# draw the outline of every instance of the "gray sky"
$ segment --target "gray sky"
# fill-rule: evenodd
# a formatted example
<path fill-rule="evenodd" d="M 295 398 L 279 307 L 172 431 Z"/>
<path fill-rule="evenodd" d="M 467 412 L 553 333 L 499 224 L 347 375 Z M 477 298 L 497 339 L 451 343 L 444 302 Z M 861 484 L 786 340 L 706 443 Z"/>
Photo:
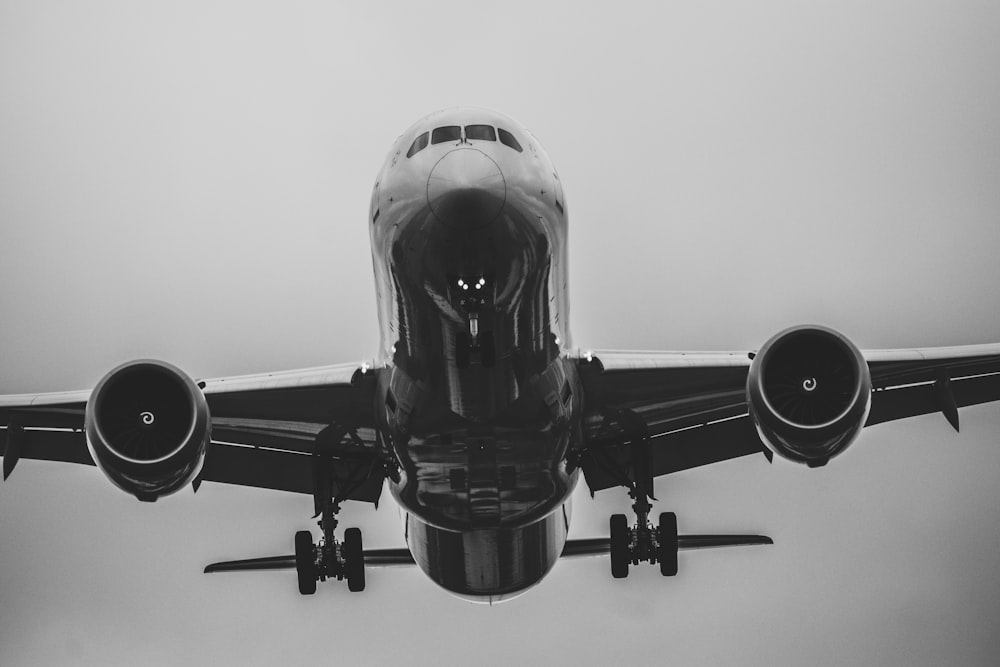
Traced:
<path fill-rule="evenodd" d="M 844 2 L 813 9 L 796 2 L 614 4 L 614 12 L 567 4 L 374 3 L 364 8 L 320 2 L 7 2 L 0 12 L 0 393 L 88 388 L 116 363 L 145 355 L 167 359 L 202 378 L 366 359 L 375 353 L 377 333 L 366 212 L 374 175 L 393 139 L 419 116 L 462 103 L 496 108 L 531 126 L 558 165 L 569 203 L 572 323 L 577 346 L 647 349 L 750 349 L 791 323 L 819 322 L 842 330 L 864 348 L 1000 342 L 1000 77 L 1000 5 L 978 2 Z M 658 480 L 658 510 L 677 510 L 682 532 L 765 532 L 776 539 L 775 547 L 682 554 L 680 577 L 665 581 L 652 566 L 615 582 L 604 558 L 562 563 L 529 595 L 491 609 L 455 601 L 414 569 L 372 571 L 364 595 L 325 585 L 313 599 L 297 595 L 293 573 L 204 576 L 200 568 L 214 560 L 290 552 L 293 531 L 310 526 L 311 499 L 210 484 L 149 506 L 128 498 L 92 469 L 25 461 L 0 489 L 0 664 L 279 663 L 328 658 L 343 664 L 542 661 L 610 664 L 675 660 L 684 664 L 988 664 L 1000 654 L 1000 514 L 1000 406 L 964 409 L 960 436 L 938 414 L 869 430 L 846 455 L 820 471 L 746 458 Z M 381 510 L 349 506 L 344 525 L 363 525 L 368 547 L 403 545 L 397 509 L 387 496 Z M 624 491 L 576 497 L 572 537 L 605 534 L 608 514 L 628 507 Z"/>

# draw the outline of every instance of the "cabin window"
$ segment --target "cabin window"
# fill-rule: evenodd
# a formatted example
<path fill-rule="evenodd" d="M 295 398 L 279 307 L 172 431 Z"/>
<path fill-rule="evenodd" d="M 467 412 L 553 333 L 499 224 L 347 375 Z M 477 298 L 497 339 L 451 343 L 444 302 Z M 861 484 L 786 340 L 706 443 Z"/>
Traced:
<path fill-rule="evenodd" d="M 498 129 L 499 136 L 499 140 L 504 144 L 518 152 L 522 152 L 522 148 L 514 136 L 509 132 L 501 128 L 502 129 Z"/>
<path fill-rule="evenodd" d="M 496 136 L 494 128 L 489 125 L 468 125 L 465 129 L 467 140 L 477 140 L 496 141 Z"/>
<path fill-rule="evenodd" d="M 425 148 L 428 144 L 428 132 L 424 132 L 415 139 L 407 153 L 407 158 L 411 157 Z"/>
<path fill-rule="evenodd" d="M 461 141 L 461 126 L 445 126 L 437 128 L 432 131 L 431 140 L 432 145 L 450 141 Z"/>

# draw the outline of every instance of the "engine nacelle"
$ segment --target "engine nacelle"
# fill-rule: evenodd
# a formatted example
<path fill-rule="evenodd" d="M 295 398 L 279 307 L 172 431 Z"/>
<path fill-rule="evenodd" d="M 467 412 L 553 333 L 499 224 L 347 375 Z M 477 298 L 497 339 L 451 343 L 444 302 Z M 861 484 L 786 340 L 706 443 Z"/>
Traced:
<path fill-rule="evenodd" d="M 210 438 L 211 421 L 206 398 L 190 377 L 172 365 L 157 360 L 138 360 L 121 365 L 104 376 L 94 389 L 86 406 L 85 427 L 88 447 L 95 463 L 116 486 L 144 501 L 153 501 L 178 490 L 194 480 L 201 470 Z"/>
<path fill-rule="evenodd" d="M 857 347 L 837 331 L 821 326 L 800 326 L 787 329 L 770 338 L 754 357 L 747 379 L 747 402 L 761 439 L 772 451 L 787 459 L 815 467 L 824 465 L 833 457 L 844 451 L 855 439 L 865 424 L 871 404 L 871 379 L 867 363 Z"/>

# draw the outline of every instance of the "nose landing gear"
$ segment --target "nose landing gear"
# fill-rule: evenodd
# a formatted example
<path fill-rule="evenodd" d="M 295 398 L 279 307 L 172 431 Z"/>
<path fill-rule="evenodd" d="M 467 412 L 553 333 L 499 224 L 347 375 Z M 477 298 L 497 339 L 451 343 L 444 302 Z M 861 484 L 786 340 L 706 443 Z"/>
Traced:
<path fill-rule="evenodd" d="M 476 333 L 474 338 L 470 332 L 463 331 L 456 336 L 456 363 L 459 368 L 468 368 L 471 362 L 473 353 L 478 352 L 480 361 L 483 367 L 490 368 L 495 367 L 496 357 L 493 333 L 489 331 Z"/>
<path fill-rule="evenodd" d="M 479 360 L 483 367 L 492 368 L 497 360 L 493 332 L 488 330 L 480 331 L 480 313 L 492 305 L 494 297 L 494 281 L 492 275 L 480 275 L 475 277 L 465 277 L 449 276 L 449 283 L 454 285 L 453 293 L 460 310 L 466 314 L 466 330 L 457 333 L 455 344 L 455 355 L 457 367 L 464 369 L 469 367 L 474 352 L 478 352 Z"/>

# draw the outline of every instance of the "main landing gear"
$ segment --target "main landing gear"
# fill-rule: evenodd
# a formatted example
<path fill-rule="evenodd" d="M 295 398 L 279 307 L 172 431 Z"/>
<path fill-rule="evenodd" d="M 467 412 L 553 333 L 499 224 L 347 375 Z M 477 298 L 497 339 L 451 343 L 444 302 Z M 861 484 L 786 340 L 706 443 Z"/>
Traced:
<path fill-rule="evenodd" d="M 629 567 L 644 562 L 659 564 L 662 576 L 675 576 L 678 572 L 678 550 L 773 544 L 773 539 L 763 535 L 678 535 L 676 514 L 669 512 L 660 513 L 655 527 L 649 520 L 653 495 L 654 464 L 647 426 L 640 415 L 631 410 L 621 409 L 606 411 L 596 434 L 585 449 L 570 459 L 571 465 L 581 467 L 585 475 L 600 480 L 601 488 L 610 488 L 609 478 L 629 491 L 636 517 L 635 525 L 630 526 L 626 514 L 615 514 L 610 517 L 610 540 L 595 540 L 592 549 L 574 547 L 571 551 L 575 554 L 610 551 L 611 569 L 614 578 L 628 577 Z"/>
<path fill-rule="evenodd" d="M 337 523 L 336 514 L 339 510 L 339 504 L 328 501 L 323 510 L 323 518 L 319 523 L 323 530 L 323 536 L 318 544 L 314 544 L 311 531 L 298 531 L 295 535 L 295 565 L 297 573 L 299 593 L 305 595 L 313 595 L 316 591 L 318 582 L 328 579 L 347 580 L 348 588 L 351 592 L 359 592 L 365 589 L 364 551 L 361 531 L 357 528 L 345 529 L 343 541 L 337 541 L 333 534 Z"/>
<path fill-rule="evenodd" d="M 615 514 L 610 517 L 610 552 L 612 576 L 616 578 L 624 578 L 628 576 L 630 564 L 637 565 L 642 562 L 659 563 L 662 576 L 675 576 L 678 571 L 678 536 L 676 515 L 671 512 L 664 512 L 659 515 L 658 525 L 654 528 L 648 520 L 648 515 L 651 507 L 645 495 L 639 495 L 633 490 L 630 494 L 635 500 L 633 508 L 637 516 L 636 525 L 629 527 L 626 514 Z"/>
<path fill-rule="evenodd" d="M 320 433 L 316 440 L 316 449 L 313 456 L 314 476 L 314 507 L 322 533 L 319 543 L 314 545 L 311 531 L 298 531 L 295 535 L 295 568 L 297 572 L 299 593 L 310 596 L 316 592 L 317 582 L 329 579 L 346 580 L 351 593 L 365 590 L 365 560 L 361 530 L 357 528 L 346 528 L 342 542 L 334 537 L 341 500 L 350 499 L 354 492 L 374 476 L 380 478 L 388 472 L 380 472 L 385 464 L 364 455 L 353 460 L 342 449 L 343 443 L 351 444 L 351 438 L 358 438 L 347 429 L 330 427 Z"/>
<path fill-rule="evenodd" d="M 628 489 L 636 516 L 635 524 L 630 527 L 625 514 L 615 514 L 610 517 L 610 538 L 609 542 L 612 574 L 616 579 L 628 577 L 629 566 L 645 562 L 659 565 L 662 576 L 675 576 L 678 571 L 678 555 L 679 543 L 676 514 L 669 512 L 660 513 L 657 526 L 653 526 L 649 520 L 651 509 L 650 499 L 654 499 L 652 453 L 647 427 L 641 416 L 631 410 L 613 410 L 605 414 L 600 429 L 589 450 L 590 464 L 596 466 L 595 471 L 613 477 L 622 486 Z M 612 444 L 626 439 L 628 459 L 624 461 L 612 453 L 615 449 L 601 445 L 605 436 Z"/>

